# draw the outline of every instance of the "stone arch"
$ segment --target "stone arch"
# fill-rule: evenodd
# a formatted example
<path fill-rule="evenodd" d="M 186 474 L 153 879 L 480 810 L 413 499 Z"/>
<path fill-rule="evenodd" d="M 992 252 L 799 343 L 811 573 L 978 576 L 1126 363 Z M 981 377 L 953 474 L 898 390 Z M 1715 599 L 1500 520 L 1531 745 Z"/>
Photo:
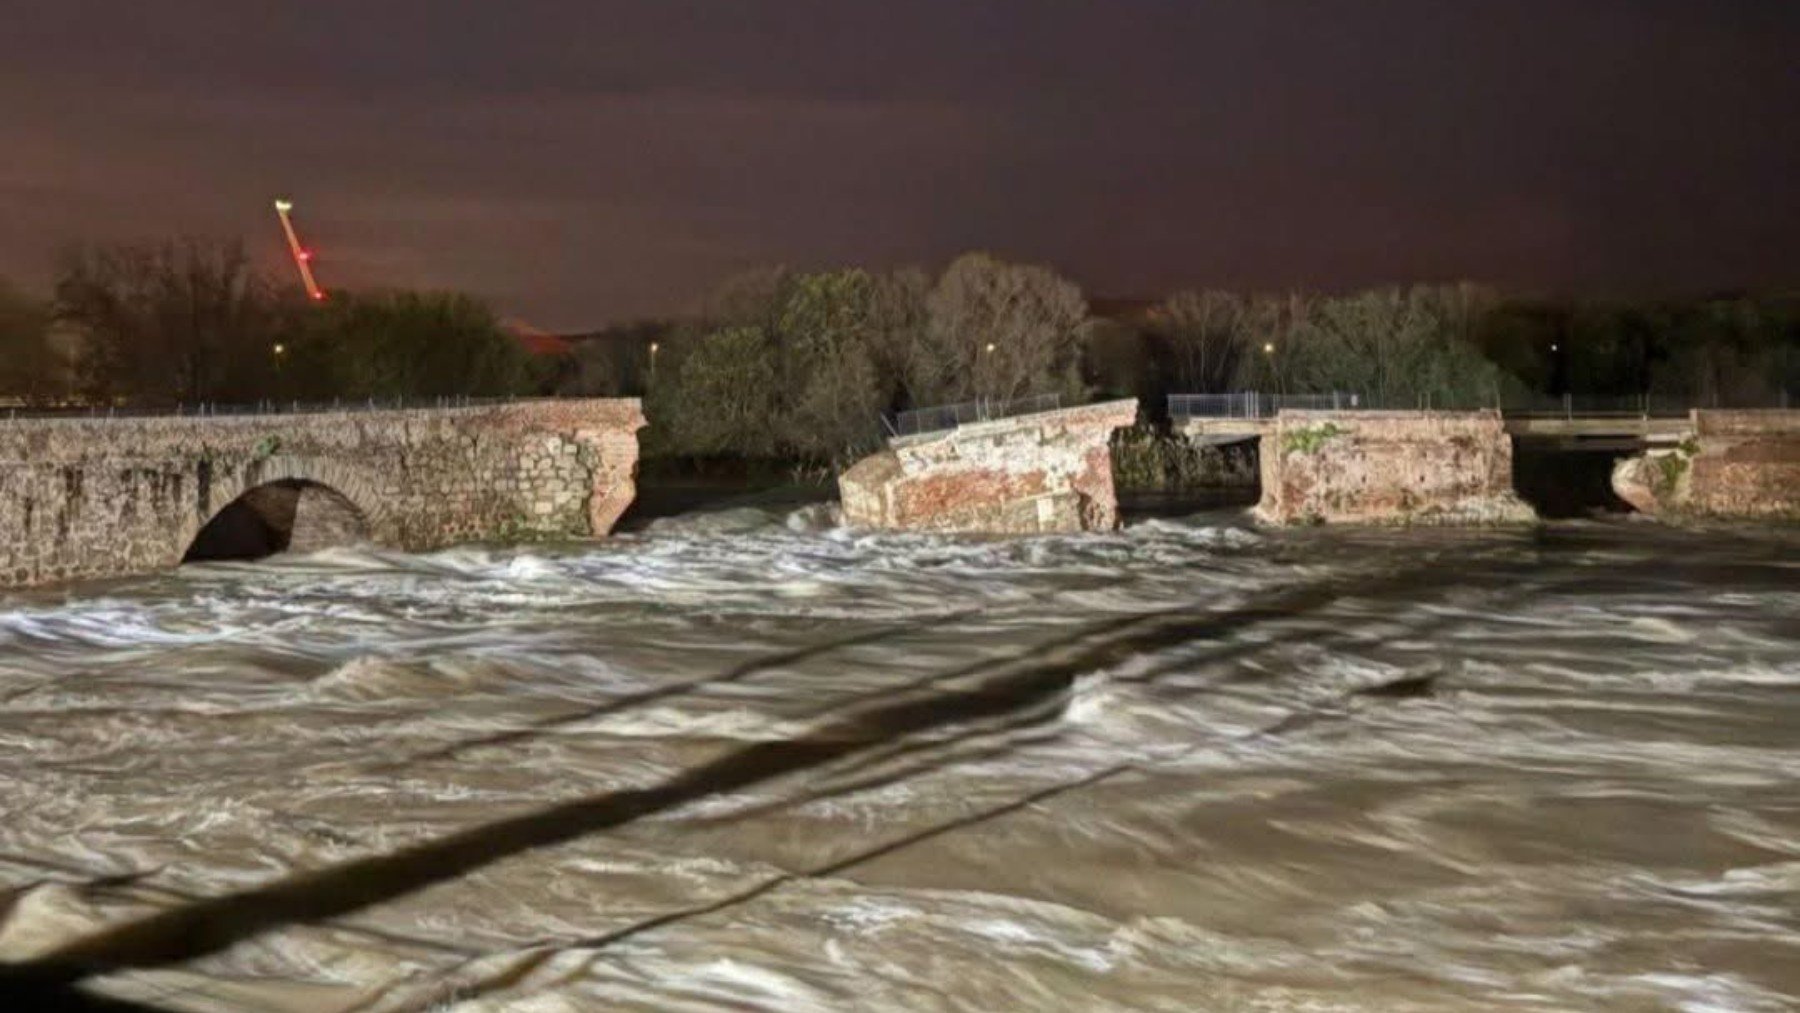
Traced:
<path fill-rule="evenodd" d="M 284 551 L 311 551 L 331 545 L 381 539 L 386 519 L 371 484 L 359 470 L 336 462 L 276 455 L 256 461 L 222 474 L 211 475 L 201 498 L 203 508 L 187 538 L 182 561 L 258 558 Z"/>

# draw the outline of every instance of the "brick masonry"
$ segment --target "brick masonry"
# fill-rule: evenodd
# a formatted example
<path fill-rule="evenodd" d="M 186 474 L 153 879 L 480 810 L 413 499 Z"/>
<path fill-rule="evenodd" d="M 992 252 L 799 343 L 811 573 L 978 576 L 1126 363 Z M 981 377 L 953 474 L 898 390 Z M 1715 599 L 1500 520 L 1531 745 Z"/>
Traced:
<path fill-rule="evenodd" d="M 1613 472 L 1614 491 L 1640 512 L 1663 517 L 1776 518 L 1800 519 L 1800 410 L 1696 410 L 1692 415 L 1692 433 L 1677 445 L 1619 461 Z"/>
<path fill-rule="evenodd" d="M 971 424 L 940 433 L 893 440 L 889 448 L 858 462 L 838 478 L 844 519 L 850 526 L 889 529 L 1003 533 L 1036 533 L 1111 530 L 1118 522 L 1109 440 L 1114 430 L 1134 424 L 1138 402 L 1127 400 Z"/>
<path fill-rule="evenodd" d="M 1504 524 L 1533 522 L 1536 513 L 1515 494 L 1512 482 L 1512 443 L 1498 412 L 1282 411 L 1260 438 L 1262 497 L 1257 509 L 1258 519 L 1271 524 L 1328 523 L 1399 524 Z"/>
<path fill-rule="evenodd" d="M 149 572 L 177 565 L 203 525 L 240 496 L 267 483 L 294 480 L 325 486 L 353 508 L 368 536 L 378 544 L 415 551 L 482 539 L 605 535 L 633 500 L 642 406 L 633 399 L 528 402 L 477 407 L 258 416 L 0 420 L 0 587 Z"/>

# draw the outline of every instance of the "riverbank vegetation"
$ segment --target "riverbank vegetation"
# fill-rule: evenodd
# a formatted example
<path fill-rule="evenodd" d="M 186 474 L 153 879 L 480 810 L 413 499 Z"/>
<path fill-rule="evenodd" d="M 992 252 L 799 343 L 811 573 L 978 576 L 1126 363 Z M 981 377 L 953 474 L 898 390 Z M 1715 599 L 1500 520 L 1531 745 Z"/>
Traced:
<path fill-rule="evenodd" d="M 1800 391 L 1800 299 L 1733 297 L 1646 302 L 1522 299 L 1468 284 L 1395 287 L 1343 294 L 1182 291 L 1156 302 L 1090 301 L 1075 283 L 1051 269 L 971 252 L 938 272 L 762 269 L 732 277 L 677 318 L 637 322 L 529 348 L 480 299 L 456 293 L 338 292 L 321 305 L 255 269 L 240 243 L 183 242 L 77 250 L 62 260 L 50 298 L 37 299 L 0 285 L 0 398 L 11 404 L 142 404 L 529 394 L 644 397 L 652 425 L 643 435 L 647 456 L 677 459 L 754 459 L 824 470 L 877 446 L 893 413 L 917 407 L 1055 393 L 1069 403 L 1095 397 L 1139 397 L 1154 418 L 1166 394 L 1255 390 L 1284 393 L 1347 392 L 1383 406 L 1470 406 L 1565 395 L 1662 396 L 1697 404 L 1771 404 Z M 1177 452 L 1152 440 L 1137 448 L 1148 471 L 1191 471 Z"/>

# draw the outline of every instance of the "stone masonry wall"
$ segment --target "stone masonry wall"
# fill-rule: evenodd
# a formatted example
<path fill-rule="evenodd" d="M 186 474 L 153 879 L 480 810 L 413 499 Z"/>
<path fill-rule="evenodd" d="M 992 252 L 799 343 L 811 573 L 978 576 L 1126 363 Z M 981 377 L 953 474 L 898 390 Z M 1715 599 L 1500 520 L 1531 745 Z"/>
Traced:
<path fill-rule="evenodd" d="M 888 448 L 857 463 L 838 478 L 844 518 L 852 526 L 892 529 L 1004 533 L 1066 532 L 1113 529 L 1118 523 L 1109 442 L 1113 430 L 1133 424 L 1137 414 L 1136 401 L 1119 401 L 960 426 L 950 431 L 894 440 Z"/>
<path fill-rule="evenodd" d="M 1262 498 L 1256 515 L 1266 523 L 1465 524 L 1523 523 L 1536 519 L 1533 510 L 1516 496 L 1512 484 L 1512 444 L 1498 412 L 1281 411 L 1261 439 Z"/>
<path fill-rule="evenodd" d="M 1800 410 L 1695 410 L 1692 435 L 1675 446 L 1620 461 L 1612 473 L 1614 490 L 1637 510 L 1657 517 L 1800 518 Z"/>
<path fill-rule="evenodd" d="M 336 491 L 359 511 L 374 542 L 408 550 L 426 550 L 470 540 L 538 535 L 604 535 L 635 497 L 636 432 L 645 422 L 636 399 L 529 402 L 479 407 L 257 416 L 0 420 L 0 586 L 147 572 L 177 565 L 199 529 L 227 504 L 258 485 L 286 479 L 316 482 Z"/>

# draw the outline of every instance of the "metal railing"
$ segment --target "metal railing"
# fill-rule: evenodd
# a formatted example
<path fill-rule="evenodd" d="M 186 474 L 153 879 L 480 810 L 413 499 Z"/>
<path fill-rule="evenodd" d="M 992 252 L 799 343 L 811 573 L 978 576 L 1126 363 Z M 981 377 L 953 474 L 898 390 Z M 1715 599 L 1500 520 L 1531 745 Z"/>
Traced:
<path fill-rule="evenodd" d="M 1507 416 L 1552 418 L 1599 417 L 1636 418 L 1668 418 L 1685 416 L 1695 409 L 1790 409 L 1800 402 L 1785 391 L 1758 398 L 1696 399 L 1682 396 L 1651 394 L 1625 395 L 1528 395 L 1499 398 L 1380 398 L 1349 392 L 1322 394 L 1272 394 L 1255 391 L 1212 394 L 1172 394 L 1166 399 L 1170 418 L 1258 419 L 1272 417 L 1281 410 L 1498 410 Z"/>
<path fill-rule="evenodd" d="M 45 407 L 39 406 L 0 406 L 0 421 L 46 419 L 100 420 L 109 419 L 189 417 L 194 418 L 326 414 L 353 412 L 470 408 L 510 404 L 565 400 L 551 397 L 496 396 L 491 397 L 438 396 L 434 397 L 394 397 L 333 400 L 327 403 L 292 400 L 267 400 L 239 403 L 206 402 L 184 403 L 168 406 L 99 405 Z"/>
<path fill-rule="evenodd" d="M 1337 392 L 1324 394 L 1275 394 L 1253 391 L 1242 391 L 1222 394 L 1173 394 L 1168 396 L 1168 411 L 1172 418 L 1270 418 L 1282 409 L 1309 410 L 1344 410 L 1368 407 L 1366 400 L 1356 393 Z"/>
<path fill-rule="evenodd" d="M 935 406 L 899 412 L 890 420 L 884 416 L 883 420 L 891 436 L 909 436 L 929 432 L 952 429 L 971 423 L 1055 410 L 1061 407 L 1061 394 L 1049 393 L 1005 400 L 982 399 L 941 406 Z"/>
<path fill-rule="evenodd" d="M 1521 417 L 1570 418 L 1577 417 L 1610 417 L 1669 418 L 1687 416 L 1694 408 L 1725 407 L 1740 407 L 1735 405 L 1701 404 L 1690 398 L 1670 395 L 1537 395 L 1505 399 L 1499 407 L 1504 414 Z M 1746 405 L 1741 407 L 1786 407 L 1784 403 Z"/>

